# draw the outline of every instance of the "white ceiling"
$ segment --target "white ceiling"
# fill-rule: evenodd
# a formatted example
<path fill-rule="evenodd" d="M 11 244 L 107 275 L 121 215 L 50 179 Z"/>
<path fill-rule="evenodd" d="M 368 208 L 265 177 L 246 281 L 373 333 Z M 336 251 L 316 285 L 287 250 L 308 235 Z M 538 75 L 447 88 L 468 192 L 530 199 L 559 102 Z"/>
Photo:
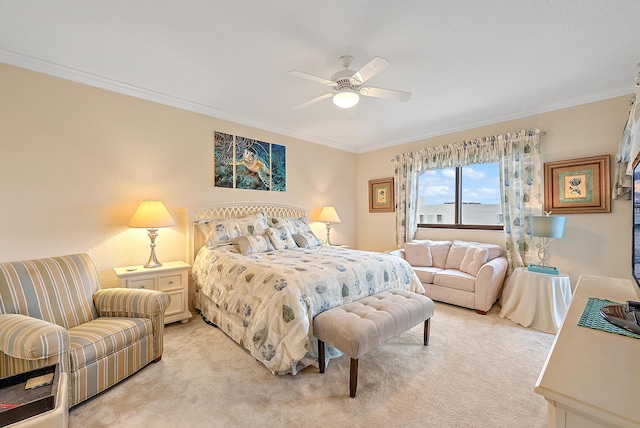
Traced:
<path fill-rule="evenodd" d="M 0 62 L 2 62 L 357 153 L 603 99 L 632 93 L 640 55 L 640 1 L 636 0 L 285 0 L 253 1 L 189 0 L 0 0 Z M 372 86 L 409 91 L 413 96 L 407 103 L 362 97 L 359 105 L 351 110 L 338 109 L 329 99 L 294 112 L 293 107 L 328 91 L 323 85 L 288 75 L 288 71 L 297 70 L 328 78 L 342 67 L 337 59 L 345 53 L 354 57 L 351 69 L 357 70 L 375 56 L 385 57 L 392 65 L 366 82 Z"/>

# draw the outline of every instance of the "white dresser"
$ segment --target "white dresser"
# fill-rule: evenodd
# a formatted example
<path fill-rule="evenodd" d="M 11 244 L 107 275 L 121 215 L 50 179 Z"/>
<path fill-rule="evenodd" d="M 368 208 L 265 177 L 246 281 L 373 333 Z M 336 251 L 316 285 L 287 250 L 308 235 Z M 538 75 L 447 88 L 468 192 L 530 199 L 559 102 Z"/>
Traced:
<path fill-rule="evenodd" d="M 579 280 L 566 317 L 559 331 L 533 391 L 543 396 L 549 402 L 549 427 L 589 428 L 596 427 L 640 427 L 640 340 L 577 325 L 589 297 L 622 302 L 638 299 L 631 281 L 604 277 L 582 275 Z"/>

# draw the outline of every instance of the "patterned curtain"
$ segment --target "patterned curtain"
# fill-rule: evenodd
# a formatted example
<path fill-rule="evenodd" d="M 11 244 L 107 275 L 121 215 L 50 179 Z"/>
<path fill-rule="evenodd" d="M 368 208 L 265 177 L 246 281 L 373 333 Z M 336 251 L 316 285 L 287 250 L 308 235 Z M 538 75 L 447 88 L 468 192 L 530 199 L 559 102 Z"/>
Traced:
<path fill-rule="evenodd" d="M 439 169 L 483 163 L 500 162 L 501 196 L 505 233 L 505 242 L 510 269 L 519 266 L 523 266 L 533 260 L 534 253 L 527 216 L 542 214 L 542 192 L 543 180 L 539 144 L 540 131 L 537 129 L 482 138 L 453 144 L 424 148 L 419 151 L 398 155 L 392 160 L 395 164 L 396 224 L 396 244 L 399 249 L 406 242 L 414 239 L 417 230 L 418 176 L 428 169 Z"/>
<path fill-rule="evenodd" d="M 637 107 L 640 100 L 640 73 L 638 74 L 635 81 L 635 97 L 632 103 L 629 117 L 625 126 L 616 159 L 616 163 L 614 169 L 614 179 L 612 195 L 612 199 L 631 199 L 632 173 L 633 163 L 637 154 L 640 150 L 640 108 Z"/>
<path fill-rule="evenodd" d="M 500 162 L 500 174 L 502 205 L 506 253 L 509 264 L 508 274 L 516 267 L 524 266 L 535 262 L 535 251 L 530 229 L 529 216 L 542 214 L 543 190 L 543 178 L 539 139 L 539 130 L 533 131 L 523 131 L 513 134 L 506 134 L 499 137 L 503 142 L 502 147 L 503 152 Z"/>

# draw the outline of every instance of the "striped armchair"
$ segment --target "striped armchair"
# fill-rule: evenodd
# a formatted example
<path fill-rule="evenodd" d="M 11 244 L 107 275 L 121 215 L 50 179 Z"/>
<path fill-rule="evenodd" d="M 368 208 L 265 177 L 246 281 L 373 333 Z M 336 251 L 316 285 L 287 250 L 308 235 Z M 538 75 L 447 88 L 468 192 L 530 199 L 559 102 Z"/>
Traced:
<path fill-rule="evenodd" d="M 93 262 L 86 253 L 24 261 L 0 263 L 0 378 L 41 367 L 58 363 L 62 370 L 69 373 L 69 403 L 70 407 L 86 400 L 131 375 L 149 363 L 159 361 L 163 351 L 164 312 L 169 303 L 169 294 L 160 291 L 122 288 L 101 289 Z"/>

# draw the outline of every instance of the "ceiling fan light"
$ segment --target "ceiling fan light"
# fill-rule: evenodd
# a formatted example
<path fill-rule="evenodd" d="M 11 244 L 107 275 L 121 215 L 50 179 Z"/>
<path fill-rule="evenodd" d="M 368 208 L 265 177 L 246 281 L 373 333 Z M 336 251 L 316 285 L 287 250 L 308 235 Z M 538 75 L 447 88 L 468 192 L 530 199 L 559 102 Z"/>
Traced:
<path fill-rule="evenodd" d="M 359 96 L 357 93 L 349 91 L 342 91 L 337 93 L 333 97 L 333 103 L 338 107 L 345 109 L 350 108 L 358 104 L 359 100 Z"/>

